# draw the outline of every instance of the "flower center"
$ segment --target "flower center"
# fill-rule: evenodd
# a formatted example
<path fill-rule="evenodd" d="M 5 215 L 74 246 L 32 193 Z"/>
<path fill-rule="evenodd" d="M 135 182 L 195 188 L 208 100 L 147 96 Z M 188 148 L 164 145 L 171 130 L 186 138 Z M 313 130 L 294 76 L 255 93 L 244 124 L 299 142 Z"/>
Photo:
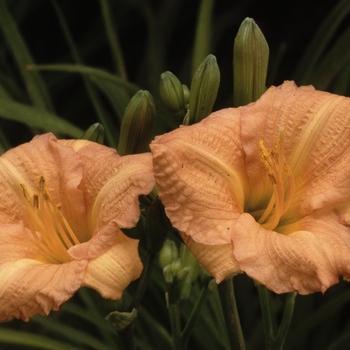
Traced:
<path fill-rule="evenodd" d="M 38 194 L 34 194 L 32 198 L 30 196 L 25 185 L 20 183 L 25 200 L 29 221 L 29 227 L 36 244 L 37 244 L 42 253 L 41 260 L 51 263 L 62 263 L 72 260 L 67 252 L 70 247 L 80 243 L 64 216 L 61 204 L 54 205 L 50 195 L 45 186 L 45 180 L 43 176 L 41 176 L 38 185 Z"/>
<path fill-rule="evenodd" d="M 259 145 L 261 152 L 261 159 L 266 169 L 269 180 L 270 179 L 273 189 L 271 197 L 268 204 L 265 209 L 256 211 L 251 213 L 264 228 L 271 230 L 275 229 L 279 223 L 282 216 L 286 213 L 292 202 L 295 190 L 295 184 L 293 175 L 286 161 L 284 154 L 284 129 L 281 128 L 275 143 L 275 147 L 268 151 L 265 147 L 263 140 L 260 140 Z"/>

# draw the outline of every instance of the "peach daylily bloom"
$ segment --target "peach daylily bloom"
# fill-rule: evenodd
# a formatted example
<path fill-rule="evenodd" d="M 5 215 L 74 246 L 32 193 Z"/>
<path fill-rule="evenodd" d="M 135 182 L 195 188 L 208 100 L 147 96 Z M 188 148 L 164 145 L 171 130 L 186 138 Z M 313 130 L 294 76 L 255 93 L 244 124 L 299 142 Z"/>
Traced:
<path fill-rule="evenodd" d="M 350 277 L 350 229 L 349 225 L 350 173 L 350 98 L 319 91 L 310 86 L 297 88 L 293 82 L 286 82 L 278 87 L 272 87 L 256 102 L 244 107 L 225 109 L 214 113 L 198 124 L 181 128 L 156 138 L 151 145 L 155 175 L 159 193 L 172 224 L 192 243 L 212 248 L 219 245 L 230 246 L 233 254 L 231 264 L 222 271 L 219 266 L 211 272 L 218 282 L 233 271 L 237 273 L 243 271 L 277 293 L 296 291 L 302 294 L 325 290 L 339 281 L 339 276 Z M 203 253 L 203 247 L 199 261 L 205 266 L 213 264 L 214 260 Z"/>
<path fill-rule="evenodd" d="M 56 310 L 76 292 L 79 287 L 86 286 L 95 289 L 105 298 L 118 299 L 131 281 L 139 277 L 142 267 L 138 254 L 138 241 L 126 237 L 120 229 L 134 227 L 140 216 L 138 198 L 139 194 L 148 194 L 154 186 L 151 154 L 145 154 L 121 157 L 112 149 L 86 140 L 58 140 L 50 133 L 35 137 L 31 142 L 19 146 L 7 152 L 0 157 L 0 297 L 0 321 L 8 321 L 16 317 L 27 321 L 34 314 L 46 315 L 52 310 Z"/>

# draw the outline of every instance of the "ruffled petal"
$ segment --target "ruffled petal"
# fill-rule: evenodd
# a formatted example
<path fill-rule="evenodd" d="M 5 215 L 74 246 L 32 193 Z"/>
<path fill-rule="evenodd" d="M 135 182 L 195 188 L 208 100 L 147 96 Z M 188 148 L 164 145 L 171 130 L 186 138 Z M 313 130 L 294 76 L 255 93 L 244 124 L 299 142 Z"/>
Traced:
<path fill-rule="evenodd" d="M 156 138 L 151 147 L 154 158 L 154 170 L 159 191 L 166 213 L 175 227 L 189 237 L 186 241 L 200 258 L 206 260 L 195 248 L 196 243 L 214 246 L 232 244 L 233 253 L 240 269 L 278 293 L 294 291 L 304 294 L 325 290 L 343 276 L 349 278 L 349 224 L 348 203 L 350 196 L 350 122 L 349 114 L 350 99 L 316 90 L 311 86 L 297 88 L 293 82 L 287 82 L 280 86 L 271 88 L 256 102 L 244 107 L 223 110 L 213 114 L 197 124 L 179 129 Z"/>
<path fill-rule="evenodd" d="M 150 193 L 155 184 L 152 166 L 152 159 L 151 154 L 147 153 L 120 157 L 115 150 L 93 143 L 89 143 L 79 148 L 78 153 L 82 158 L 84 165 L 84 173 L 82 182 L 79 188 L 84 192 L 87 208 L 87 212 L 90 219 L 89 224 L 90 229 L 96 232 L 110 221 L 115 220 L 118 224 L 120 228 L 129 228 L 135 226 L 139 218 L 140 213 L 139 208 L 138 196 L 142 194 L 146 194 Z"/>
<path fill-rule="evenodd" d="M 30 317 L 36 314 L 44 315 L 48 315 L 51 310 L 56 310 L 74 294 L 81 285 L 87 260 L 75 261 L 59 265 L 49 264 L 43 264 L 36 260 L 27 259 L 23 259 L 12 262 L 1 264 L 0 269 L 0 296 L 1 300 L 0 309 L 0 321 L 9 321 L 16 317 L 27 322 Z"/>
<path fill-rule="evenodd" d="M 93 237 L 89 241 L 81 243 L 82 244 L 75 245 L 68 250 L 68 254 L 74 259 L 93 259 L 106 252 L 119 240 L 118 235 L 122 234 L 118 225 L 117 222 L 112 220 L 102 228 L 94 233 Z"/>
<path fill-rule="evenodd" d="M 155 139 L 150 146 L 152 150 L 154 169 L 159 195 L 165 207 L 166 213 L 174 227 L 192 237 L 196 242 L 214 245 L 226 244 L 231 242 L 231 234 L 235 220 L 243 210 L 245 198 L 249 190 L 247 184 L 244 162 L 244 155 L 241 147 L 239 110 L 227 109 L 215 113 L 196 125 L 180 128 Z"/>
<path fill-rule="evenodd" d="M 348 165 L 350 161 L 350 120 L 348 112 L 350 108 L 350 98 L 315 90 L 312 86 L 298 87 L 293 82 L 289 81 L 278 87 L 271 87 L 257 102 L 242 108 L 242 142 L 246 157 L 246 163 L 249 180 L 253 192 L 250 199 L 252 207 L 256 206 L 271 190 L 264 166 L 260 158 L 259 140 L 263 140 L 265 146 L 268 150 L 273 148 L 281 128 L 284 128 L 284 150 L 287 163 L 293 173 L 296 189 L 290 213 L 302 216 L 308 214 L 313 210 L 344 201 L 350 197 L 350 169 Z"/>
<path fill-rule="evenodd" d="M 138 254 L 138 241 L 127 237 L 121 232 L 120 232 L 116 243 L 105 253 L 89 261 L 84 275 L 83 286 L 91 287 L 99 292 L 104 298 L 115 299 L 121 298 L 123 291 L 131 282 L 139 277 L 143 267 Z"/>
<path fill-rule="evenodd" d="M 210 275 L 214 277 L 217 283 L 219 283 L 227 277 L 233 275 L 244 272 L 240 268 L 238 263 L 233 254 L 232 244 L 214 245 L 206 245 L 199 243 L 195 242 L 191 237 L 183 233 L 181 233 L 184 242 L 194 256 L 201 265 L 207 270 Z"/>
<path fill-rule="evenodd" d="M 264 229 L 248 214 L 242 214 L 237 221 L 233 237 L 233 252 L 241 268 L 251 277 L 265 285 L 276 293 L 282 293 L 296 291 L 303 295 L 319 291 L 323 292 L 332 285 L 338 282 L 340 276 L 350 277 L 350 228 L 339 223 L 337 215 L 333 212 L 321 211 L 308 216 L 293 224 L 282 228 L 283 234 Z"/>
<path fill-rule="evenodd" d="M 121 228 L 127 228 L 134 227 L 139 219 L 140 213 L 138 197 L 142 194 L 146 195 L 151 192 L 155 184 L 152 166 L 152 158 L 150 153 L 120 157 L 115 150 L 93 143 L 68 140 L 64 143 L 76 149 L 84 162 L 84 172 L 83 179 L 79 188 L 84 191 L 89 222 L 85 243 L 71 247 L 68 252 L 74 259 L 89 258 L 94 258 L 104 253 L 114 245 L 117 240 Z"/>
<path fill-rule="evenodd" d="M 25 228 L 22 221 L 19 221 L 13 224 L 0 224 L 0 269 L 3 264 L 10 262 L 14 262 L 21 259 L 36 259 L 40 256 L 42 252 L 35 242 L 29 229 Z"/>
<path fill-rule="evenodd" d="M 0 304 L 0 321 L 9 321 L 14 318 L 18 318 L 28 321 L 30 317 L 36 314 L 46 315 L 52 310 L 58 310 L 61 305 L 70 298 L 81 285 L 87 260 L 73 261 L 63 264 L 43 264 L 39 259 L 42 253 L 31 237 L 31 232 L 23 226 L 22 221 L 15 224 L 4 224 L 0 226 L 0 297 L 2 302 Z"/>
<path fill-rule="evenodd" d="M 24 199 L 21 184 L 25 186 L 30 197 L 38 193 L 38 186 L 40 178 L 44 177 L 45 181 L 45 185 L 51 197 L 53 203 L 62 205 L 62 209 L 65 216 L 78 235 L 80 231 L 86 231 L 86 226 L 85 205 L 83 193 L 78 188 L 83 175 L 83 165 L 79 155 L 71 147 L 67 147 L 59 144 L 53 134 L 49 133 L 34 138 L 33 140 L 10 150 L 1 156 L 0 161 L 0 178 L 2 190 L 0 200 L 1 223 L 12 222 L 23 219 L 26 215 L 23 203 Z M 5 218 L 6 215 L 10 220 Z"/>
<path fill-rule="evenodd" d="M 127 238 L 120 230 L 121 227 L 133 227 L 137 222 L 140 215 L 138 195 L 150 193 L 155 183 L 153 174 L 151 154 L 136 155 L 121 158 L 113 149 L 83 140 L 58 140 L 50 133 L 35 138 L 30 142 L 15 148 L 4 154 L 0 159 L 0 184 L 1 188 L 0 209 L 0 295 L 2 302 L 0 309 L 0 321 L 20 318 L 26 321 L 35 314 L 47 315 L 51 310 L 56 310 L 75 293 L 78 288 L 83 285 L 94 288 L 106 297 L 119 298 L 129 283 L 141 274 L 142 264 L 138 255 L 138 241 Z"/>

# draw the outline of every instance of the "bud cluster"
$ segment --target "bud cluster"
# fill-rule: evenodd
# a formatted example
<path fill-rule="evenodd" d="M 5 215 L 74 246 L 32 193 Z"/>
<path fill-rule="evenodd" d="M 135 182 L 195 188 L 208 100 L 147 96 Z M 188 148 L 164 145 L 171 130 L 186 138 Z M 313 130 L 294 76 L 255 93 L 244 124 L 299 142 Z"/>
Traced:
<path fill-rule="evenodd" d="M 182 243 L 179 250 L 175 242 L 169 239 L 166 239 L 159 253 L 159 263 L 162 269 L 165 280 L 168 285 L 179 283 L 180 290 L 179 295 L 180 299 L 185 300 L 189 298 L 192 286 L 198 279 L 207 275 L 207 272 L 203 269 L 195 258 L 185 245 Z"/>

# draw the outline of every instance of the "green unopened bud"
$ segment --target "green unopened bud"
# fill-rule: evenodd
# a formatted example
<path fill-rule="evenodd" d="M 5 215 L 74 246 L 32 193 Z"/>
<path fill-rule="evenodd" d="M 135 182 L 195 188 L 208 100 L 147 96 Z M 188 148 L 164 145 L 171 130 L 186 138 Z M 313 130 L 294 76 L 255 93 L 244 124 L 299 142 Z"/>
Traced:
<path fill-rule="evenodd" d="M 173 271 L 172 270 L 171 265 L 168 265 L 163 268 L 163 275 L 166 283 L 170 284 L 173 283 L 174 277 Z"/>
<path fill-rule="evenodd" d="M 96 123 L 92 125 L 82 134 L 81 139 L 87 140 L 99 143 L 99 144 L 103 144 L 104 142 L 104 130 L 103 125 L 99 123 Z"/>
<path fill-rule="evenodd" d="M 183 266 L 180 258 L 179 258 L 175 260 L 174 260 L 170 266 L 171 266 L 172 271 L 175 277 L 176 275 L 177 277 L 178 272 L 182 269 Z"/>
<path fill-rule="evenodd" d="M 178 260 L 179 254 L 178 249 L 175 242 L 171 240 L 167 239 L 164 242 L 163 246 L 159 253 L 159 263 L 162 268 L 172 264 L 177 258 Z"/>
<path fill-rule="evenodd" d="M 220 81 L 220 74 L 215 55 L 208 55 L 200 65 L 195 72 L 192 79 L 191 84 L 189 106 L 190 119 L 189 124 L 196 123 L 208 116 L 212 111 L 218 92 Z"/>
<path fill-rule="evenodd" d="M 252 18 L 246 18 L 242 23 L 238 31 L 234 44 L 233 66 L 234 78 L 233 76 L 234 88 L 234 106 L 237 107 L 256 101 L 266 90 L 266 79 L 268 66 L 269 48 L 265 38 L 262 32 Z"/>
<path fill-rule="evenodd" d="M 140 90 L 132 97 L 125 110 L 121 124 L 120 137 L 118 147 L 118 153 L 122 155 L 139 153 L 147 151 L 149 143 L 152 137 L 153 126 L 156 115 L 155 104 L 152 96 L 148 91 Z"/>
<path fill-rule="evenodd" d="M 130 312 L 121 312 L 117 311 L 111 312 L 108 316 L 107 314 L 106 320 L 110 322 L 117 331 L 121 331 L 128 327 L 135 319 L 137 316 L 137 309 L 135 308 Z"/>
<path fill-rule="evenodd" d="M 159 88 L 162 101 L 169 111 L 175 114 L 183 117 L 186 113 L 184 92 L 181 84 L 177 77 L 171 72 L 168 71 L 161 74 Z"/>
<path fill-rule="evenodd" d="M 182 268 L 181 260 L 179 258 L 172 260 L 171 264 L 167 265 L 163 268 L 163 275 L 166 283 L 170 284 L 173 283 L 174 279 L 177 278 L 179 272 Z"/>
<path fill-rule="evenodd" d="M 190 279 L 191 278 L 185 278 L 181 283 L 180 299 L 182 300 L 186 300 L 189 298 L 192 288 L 192 283 Z"/>
<path fill-rule="evenodd" d="M 191 268 L 187 266 L 186 266 L 182 268 L 177 272 L 177 278 L 180 280 L 184 280 L 189 275 L 190 271 Z"/>
<path fill-rule="evenodd" d="M 190 92 L 190 91 L 187 85 L 183 84 L 182 85 L 184 96 L 186 109 L 188 105 L 189 104 Z"/>
<path fill-rule="evenodd" d="M 180 258 L 182 262 L 182 265 L 188 268 L 188 277 L 192 283 L 196 281 L 200 273 L 202 268 L 196 259 L 193 255 L 189 250 L 186 245 L 182 244 L 180 248 Z"/>

